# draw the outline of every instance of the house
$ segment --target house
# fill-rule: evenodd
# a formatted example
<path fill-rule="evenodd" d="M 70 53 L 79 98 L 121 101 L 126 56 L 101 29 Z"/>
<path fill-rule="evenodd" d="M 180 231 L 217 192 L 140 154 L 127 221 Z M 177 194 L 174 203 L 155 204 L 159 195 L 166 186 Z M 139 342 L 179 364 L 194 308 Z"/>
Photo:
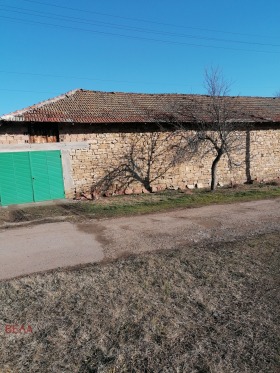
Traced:
<path fill-rule="evenodd" d="M 183 123 L 191 131 L 195 125 L 191 112 L 183 109 L 191 105 L 194 100 L 203 106 L 208 104 L 209 96 L 180 94 L 144 94 L 113 92 L 102 92 L 77 89 L 32 106 L 4 115 L 0 119 L 0 204 L 5 205 L 65 198 L 74 198 L 82 193 L 89 195 L 98 188 L 101 180 L 108 180 L 108 175 L 113 175 L 124 154 L 131 154 L 132 144 L 141 142 L 142 156 L 138 158 L 143 160 L 148 142 L 144 137 L 159 134 L 158 141 L 161 147 L 168 143 L 161 132 L 172 133 L 172 123 L 177 122 Z M 243 131 L 247 132 L 247 154 L 250 148 L 250 165 L 232 171 L 224 160 L 219 168 L 219 183 L 244 182 L 248 179 L 248 171 L 253 179 L 272 179 L 280 176 L 280 98 L 246 97 L 231 97 L 238 109 L 238 117 L 236 121 L 241 123 Z M 185 162 L 172 165 L 157 177 L 153 178 L 153 191 L 168 188 L 192 188 L 196 186 L 208 186 L 210 181 L 211 156 L 202 158 L 198 155 Z M 119 193 L 139 193 L 147 190 L 139 174 L 130 185 L 121 185 L 119 179 L 112 180 L 108 188 L 108 194 Z M 167 162 L 168 153 L 163 151 L 157 161 L 162 165 Z M 159 124 L 165 124 L 165 131 L 159 130 Z M 139 168 L 138 159 L 134 166 Z M 245 153 L 243 158 L 248 157 Z"/>

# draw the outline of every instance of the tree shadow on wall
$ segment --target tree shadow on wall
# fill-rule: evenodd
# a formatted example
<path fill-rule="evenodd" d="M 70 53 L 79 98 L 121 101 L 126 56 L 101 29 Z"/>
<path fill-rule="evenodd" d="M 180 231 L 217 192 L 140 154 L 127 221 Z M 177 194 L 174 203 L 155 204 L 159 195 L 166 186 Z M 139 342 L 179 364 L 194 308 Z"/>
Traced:
<path fill-rule="evenodd" d="M 110 195 L 114 194 L 150 192 L 154 191 L 153 183 L 158 180 L 164 177 L 168 171 L 185 160 L 187 154 L 182 141 L 182 137 L 177 135 L 176 131 L 170 132 L 161 131 L 150 133 L 139 133 L 134 136 L 133 140 L 128 140 L 129 145 L 127 149 L 121 157 L 117 165 L 113 166 L 101 179 L 92 186 L 92 193 L 94 196 L 101 195 Z M 123 139 L 125 143 L 125 134 Z"/>

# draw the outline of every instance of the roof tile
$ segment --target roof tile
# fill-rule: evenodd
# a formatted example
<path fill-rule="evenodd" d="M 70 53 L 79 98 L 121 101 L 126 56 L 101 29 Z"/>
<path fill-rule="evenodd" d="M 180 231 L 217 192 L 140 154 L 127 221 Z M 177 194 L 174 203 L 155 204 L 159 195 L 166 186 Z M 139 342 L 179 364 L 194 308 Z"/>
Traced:
<path fill-rule="evenodd" d="M 192 121 L 191 111 L 182 109 L 190 106 L 195 102 L 199 102 L 202 107 L 208 106 L 210 100 L 210 96 L 179 94 L 145 94 L 114 92 L 106 92 L 77 89 L 67 93 L 15 112 L 2 116 L 0 120 L 11 121 L 59 122 L 86 123 L 121 123 L 144 122 L 153 122 L 166 119 L 167 117 L 186 122 Z M 248 97 L 232 97 L 236 106 L 236 112 L 239 120 L 259 122 L 280 122 L 280 98 Z"/>

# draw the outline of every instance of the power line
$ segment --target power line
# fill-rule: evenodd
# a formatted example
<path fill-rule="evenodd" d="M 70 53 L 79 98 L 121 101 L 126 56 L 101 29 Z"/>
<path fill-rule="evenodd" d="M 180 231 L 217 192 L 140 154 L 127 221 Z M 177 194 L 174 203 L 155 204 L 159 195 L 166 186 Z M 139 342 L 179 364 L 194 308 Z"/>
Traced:
<path fill-rule="evenodd" d="M 110 32 L 100 31 L 81 28 L 55 24 L 43 22 L 27 20 L 23 19 L 16 18 L 4 16 L 0 16 L 0 18 L 8 19 L 13 21 L 18 22 L 37 24 L 55 27 L 66 29 L 76 30 L 81 31 L 93 33 L 101 35 L 107 35 L 124 38 L 147 41 L 157 42 L 166 44 L 183 45 L 198 47 L 210 48 L 228 50 L 248 52 L 265 53 L 280 53 L 280 52 L 276 51 L 252 50 L 236 48 L 218 46 L 189 43 L 176 41 L 159 39 L 150 38 L 137 36 L 127 35 Z"/>
<path fill-rule="evenodd" d="M 10 8 L 14 8 L 11 10 L 3 9 L 5 11 L 11 12 L 28 15 L 33 15 L 45 18 L 55 19 L 59 20 L 68 21 L 96 26 L 101 25 L 106 27 L 110 27 L 120 29 L 131 31 L 150 33 L 169 36 L 181 37 L 204 40 L 213 41 L 232 43 L 236 43 L 250 45 L 269 46 L 276 47 L 280 47 L 280 44 L 275 44 L 254 42 L 244 41 L 238 40 L 224 39 L 209 37 L 193 35 L 174 33 L 163 31 L 154 30 L 136 27 L 127 26 L 118 24 L 86 19 L 82 18 L 62 15 L 54 13 L 37 11 L 24 8 L 15 7 L 11 6 L 4 6 Z M 19 9 L 17 10 L 13 10 L 14 9 Z"/>
<path fill-rule="evenodd" d="M 38 76 L 58 78 L 73 79 L 81 80 L 94 81 L 109 82 L 135 84 L 143 83 L 144 84 L 162 84 L 162 82 L 154 82 L 148 81 L 150 82 L 140 81 L 129 81 L 123 80 L 103 79 L 90 77 L 86 78 L 87 77 L 68 76 L 59 74 L 49 74 L 41 73 L 21 72 L 20 72 L 0 70 L 0 73 L 8 74 L 23 75 Z M 168 85 L 174 85 L 178 86 L 178 84 L 172 84 L 172 83 Z"/>
<path fill-rule="evenodd" d="M 210 32 L 224 33 L 228 34 L 237 35 L 247 36 L 273 38 L 272 36 L 266 36 L 254 34 L 240 33 L 233 32 L 221 30 L 208 29 L 188 26 L 161 22 L 149 20 L 138 18 L 134 18 L 114 15 L 106 13 L 98 12 L 86 9 L 75 8 L 49 3 L 33 0 L 22 0 L 22 1 L 30 3 L 38 4 L 46 6 L 54 7 L 64 9 L 86 13 L 90 13 L 104 16 L 122 19 L 140 22 L 150 23 L 159 25 L 176 27 L 177 28 L 181 28 L 197 30 L 205 31 Z"/>
<path fill-rule="evenodd" d="M 52 94 L 56 92 L 54 91 L 39 91 L 27 90 L 23 90 L 4 88 L 0 88 L 0 91 L 13 92 L 31 93 L 45 93 Z"/>

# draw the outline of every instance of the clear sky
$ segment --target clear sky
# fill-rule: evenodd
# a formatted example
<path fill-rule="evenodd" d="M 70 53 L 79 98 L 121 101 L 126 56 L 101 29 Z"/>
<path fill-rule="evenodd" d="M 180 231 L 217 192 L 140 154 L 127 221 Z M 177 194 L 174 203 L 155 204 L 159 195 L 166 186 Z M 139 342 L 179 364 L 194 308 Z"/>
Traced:
<path fill-rule="evenodd" d="M 94 90 L 157 93 L 204 93 L 203 78 L 205 68 L 219 66 L 223 71 L 225 78 L 232 82 L 231 95 L 273 96 L 280 88 L 280 0 L 144 0 L 138 1 L 118 0 L 0 0 L 0 37 L 1 45 L 0 72 L 1 81 L 0 92 L 0 115 L 22 108 L 77 88 Z"/>

